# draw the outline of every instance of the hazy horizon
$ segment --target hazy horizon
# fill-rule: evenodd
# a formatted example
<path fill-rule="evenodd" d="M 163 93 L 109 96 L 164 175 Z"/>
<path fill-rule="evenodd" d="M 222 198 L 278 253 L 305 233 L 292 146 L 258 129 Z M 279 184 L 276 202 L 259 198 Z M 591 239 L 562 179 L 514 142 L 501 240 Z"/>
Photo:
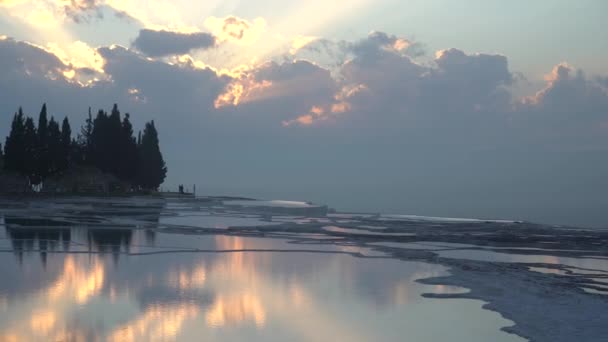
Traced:
<path fill-rule="evenodd" d="M 557 201 L 545 203 L 541 206 L 530 206 L 528 202 L 516 204 L 489 198 L 485 205 L 479 205 L 480 198 L 466 199 L 457 204 L 441 199 L 441 189 L 422 197 L 408 197 L 406 191 L 383 192 L 383 196 L 377 196 L 365 197 L 371 188 L 366 189 L 354 186 L 340 189 L 317 191 L 313 189 L 295 189 L 284 190 L 284 187 L 271 188 L 237 187 L 216 187 L 197 184 L 197 195 L 204 196 L 240 196 L 248 198 L 271 200 L 310 201 L 316 204 L 326 205 L 341 212 L 415 215 L 437 217 L 469 218 L 505 220 L 518 220 L 544 224 L 569 226 L 585 228 L 607 228 L 606 218 L 603 212 L 603 202 L 599 201 L 596 206 L 582 207 L 576 205 L 577 198 L 565 204 Z M 185 185 L 188 190 L 192 190 L 192 185 Z M 166 185 L 163 189 L 172 190 Z"/>

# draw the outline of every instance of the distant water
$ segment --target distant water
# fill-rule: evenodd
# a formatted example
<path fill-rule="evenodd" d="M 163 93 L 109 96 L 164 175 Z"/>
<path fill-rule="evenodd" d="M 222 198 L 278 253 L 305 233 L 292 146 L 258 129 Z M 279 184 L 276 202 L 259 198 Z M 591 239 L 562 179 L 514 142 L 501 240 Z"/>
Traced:
<path fill-rule="evenodd" d="M 534 199 L 533 194 L 516 196 L 497 193 L 493 195 L 462 192 L 461 196 L 455 197 L 454 192 L 447 189 L 434 191 L 421 189 L 397 188 L 372 184 L 363 184 L 356 186 L 322 186 L 310 185 L 304 186 L 297 184 L 283 187 L 261 186 L 241 186 L 237 187 L 210 185 L 197 185 L 197 192 L 202 195 L 215 194 L 242 196 L 256 198 L 294 200 L 307 200 L 322 204 L 326 204 L 341 211 L 364 212 L 375 212 L 389 214 L 421 215 L 435 217 L 451 217 L 508 220 L 521 220 L 549 224 L 608 229 L 608 217 L 605 210 L 608 206 L 608 197 L 598 198 L 558 196 L 546 196 Z"/>

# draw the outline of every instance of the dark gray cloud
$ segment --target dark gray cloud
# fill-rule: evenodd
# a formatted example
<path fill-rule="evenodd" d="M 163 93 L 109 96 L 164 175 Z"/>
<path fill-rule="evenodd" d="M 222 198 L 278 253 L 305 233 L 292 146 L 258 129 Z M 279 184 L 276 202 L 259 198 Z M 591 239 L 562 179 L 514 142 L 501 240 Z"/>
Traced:
<path fill-rule="evenodd" d="M 165 56 L 186 54 L 193 50 L 210 48 L 214 46 L 216 42 L 216 38 L 211 34 L 202 32 L 192 33 L 182 33 L 162 30 L 158 31 L 147 29 L 142 29 L 132 45 L 134 48 L 151 57 L 161 57 Z"/>
<path fill-rule="evenodd" d="M 425 55 L 425 49 L 421 43 L 412 41 L 405 38 L 399 37 L 382 32 L 372 32 L 367 37 L 353 42 L 344 40 L 336 41 L 322 38 L 312 40 L 295 51 L 295 57 L 319 61 L 321 64 L 331 68 L 340 66 L 347 61 L 356 57 L 361 62 L 367 60 L 373 62 L 381 58 L 392 55 L 401 56 L 407 56 L 411 58 L 419 57 Z"/>
<path fill-rule="evenodd" d="M 444 129 L 465 128 L 469 126 L 471 121 L 480 122 L 490 120 L 502 120 L 511 107 L 512 97 L 507 87 L 513 83 L 513 77 L 504 56 L 480 54 L 468 55 L 459 50 L 453 49 L 439 53 L 433 64 L 422 64 L 415 62 L 412 58 L 397 51 L 382 50 L 382 53 L 372 54 L 373 48 L 368 48 L 341 66 L 340 71 L 343 83 L 350 85 L 365 85 L 365 90 L 355 94 L 348 100 L 352 103 L 353 115 L 361 116 L 360 120 L 369 121 L 371 125 L 380 125 L 394 127 L 406 124 L 410 126 L 421 125 L 429 125 Z M 393 125 L 387 124 L 394 119 Z"/>
<path fill-rule="evenodd" d="M 129 21 L 137 22 L 138 20 L 132 17 L 128 13 L 117 10 L 102 0 L 57 0 L 56 3 L 58 9 L 63 11 L 66 17 L 77 24 L 89 23 L 95 20 L 101 20 L 107 17 L 112 16 Z"/>
<path fill-rule="evenodd" d="M 265 139 L 271 139 L 277 133 L 282 134 L 287 132 L 279 132 L 284 122 L 295 119 L 301 115 L 308 113 L 313 106 L 330 104 L 339 86 L 327 70 L 307 61 L 278 62 L 268 62 L 261 65 L 240 78 L 232 80 L 225 93 L 229 95 L 218 110 L 221 116 L 235 121 L 231 126 L 231 130 L 244 137 L 252 134 L 257 135 L 261 134 L 266 135 Z M 231 106 L 230 103 L 236 100 L 234 93 L 239 94 L 238 107 Z"/>
<path fill-rule="evenodd" d="M 523 131 L 521 145 L 543 145 L 552 150 L 577 152 L 586 151 L 601 151 L 608 152 L 607 136 L 608 130 L 608 87 L 602 83 L 600 77 L 587 77 L 584 72 L 564 63 L 555 66 L 547 77 L 547 83 L 545 87 L 536 93 L 525 98 L 513 108 L 512 123 Z"/>
<path fill-rule="evenodd" d="M 33 77 L 39 77 L 42 75 L 47 75 L 54 78 L 59 77 L 61 71 L 66 69 L 66 66 L 55 56 L 39 48 L 25 42 L 17 41 L 11 38 L 0 40 L 0 56 L 2 56 L 2 61 L 0 67 L 3 71 L 3 74 L 30 75 Z"/>
<path fill-rule="evenodd" d="M 586 116 L 597 115 L 604 117 L 608 114 L 608 102 L 607 89 L 608 84 L 602 82 L 601 77 L 595 80 L 587 77 L 582 70 L 578 70 L 566 64 L 562 64 L 555 66 L 548 78 L 548 83 L 546 87 L 535 95 L 530 97 L 527 102 L 531 109 L 548 113 L 555 117 L 575 117 L 579 120 Z"/>
<path fill-rule="evenodd" d="M 432 70 L 425 86 L 425 93 L 433 97 L 426 100 L 429 105 L 440 105 L 438 109 L 451 113 L 500 113 L 508 110 L 513 99 L 508 87 L 512 85 L 514 76 L 509 69 L 506 57 L 501 55 L 481 54 L 468 55 L 456 48 L 439 52 L 435 61 L 437 68 Z"/>
<path fill-rule="evenodd" d="M 407 55 L 411 57 L 418 57 L 424 55 L 424 50 L 422 46 L 419 42 L 414 42 L 410 40 L 392 35 L 382 32 L 372 32 L 365 38 L 353 43 L 343 44 L 347 47 L 357 56 L 360 58 L 374 58 L 384 53 L 398 53 L 403 55 Z"/>

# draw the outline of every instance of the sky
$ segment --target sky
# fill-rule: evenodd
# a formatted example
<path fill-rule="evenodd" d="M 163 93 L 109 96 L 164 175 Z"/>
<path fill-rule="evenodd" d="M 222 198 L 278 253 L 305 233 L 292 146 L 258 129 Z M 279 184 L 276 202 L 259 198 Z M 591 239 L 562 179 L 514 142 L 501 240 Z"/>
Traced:
<path fill-rule="evenodd" d="M 88 108 L 108 110 L 116 102 L 123 113 L 129 112 L 136 127 L 155 119 L 169 172 L 164 188 L 196 184 L 199 194 L 227 194 L 321 202 L 341 210 L 444 216 L 520 219 L 560 224 L 608 227 L 608 195 L 608 29 L 604 28 L 608 2 L 601 0 L 538 0 L 534 1 L 464 0 L 349 0 L 292 2 L 273 0 L 248 1 L 122 0 L 0 0 L 0 136 L 7 135 L 13 113 L 22 105 L 27 114 L 37 115 L 43 102 L 58 119 L 68 115 L 74 127 L 82 124 Z"/>

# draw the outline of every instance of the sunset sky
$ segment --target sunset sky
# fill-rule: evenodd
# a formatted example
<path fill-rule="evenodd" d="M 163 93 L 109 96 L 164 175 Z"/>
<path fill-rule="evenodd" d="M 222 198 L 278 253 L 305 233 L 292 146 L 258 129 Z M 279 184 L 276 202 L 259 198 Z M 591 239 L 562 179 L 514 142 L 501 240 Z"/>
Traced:
<path fill-rule="evenodd" d="M 55 117 L 69 116 L 75 132 L 89 107 L 109 109 L 114 102 L 131 115 L 137 128 L 150 119 L 156 120 L 169 172 L 166 186 L 197 183 L 201 191 L 321 201 L 343 209 L 438 215 L 519 218 L 562 223 L 608 225 L 602 211 L 608 206 L 608 67 L 608 30 L 605 26 L 608 2 L 601 0 L 439 0 L 229 1 L 17 0 L 0 0 L 0 138 L 7 135 L 13 113 L 21 106 L 29 115 L 37 115 L 44 101 Z"/>

